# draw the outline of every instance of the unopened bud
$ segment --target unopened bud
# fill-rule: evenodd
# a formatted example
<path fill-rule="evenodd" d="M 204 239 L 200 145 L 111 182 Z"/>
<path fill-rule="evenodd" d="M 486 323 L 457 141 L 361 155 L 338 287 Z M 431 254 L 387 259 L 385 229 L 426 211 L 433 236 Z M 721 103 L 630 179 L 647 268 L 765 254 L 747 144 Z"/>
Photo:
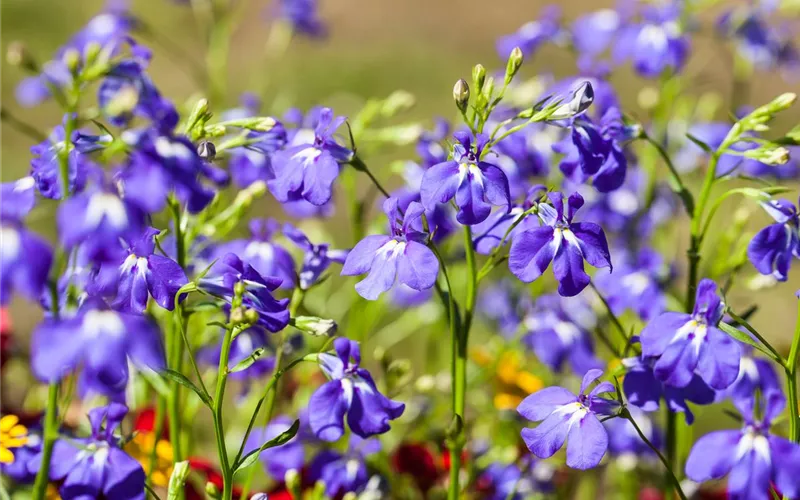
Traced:
<path fill-rule="evenodd" d="M 77 50 L 73 48 L 68 48 L 64 53 L 62 57 L 63 62 L 67 67 L 71 73 L 76 73 L 81 62 L 81 54 Z"/>
<path fill-rule="evenodd" d="M 778 165 L 782 165 L 788 162 L 790 158 L 789 150 L 783 147 L 776 147 L 772 148 L 769 147 L 765 148 L 759 148 L 748 150 L 743 153 L 746 157 L 759 161 L 765 164 L 774 166 Z"/>
<path fill-rule="evenodd" d="M 239 281 L 234 284 L 233 290 L 235 295 L 239 297 L 243 296 L 246 290 L 246 286 L 243 282 Z"/>
<path fill-rule="evenodd" d="M 481 64 L 477 64 L 473 67 L 472 76 L 472 80 L 476 91 L 480 91 L 483 87 L 486 77 L 486 71 L 485 67 Z"/>
<path fill-rule="evenodd" d="M 464 79 L 459 79 L 456 83 L 453 88 L 453 97 L 456 105 L 460 111 L 464 112 L 467 108 L 468 103 L 470 95 L 470 91 L 469 87 L 467 83 Z"/>
<path fill-rule="evenodd" d="M 292 468 L 287 471 L 284 476 L 284 480 L 287 490 L 293 494 L 297 498 L 301 498 L 302 496 L 297 494 L 301 492 L 302 483 L 300 475 L 296 469 Z"/>
<path fill-rule="evenodd" d="M 189 472 L 189 461 L 182 461 L 176 463 L 173 468 L 172 474 L 170 476 L 168 486 L 169 497 L 171 498 L 174 493 L 177 497 L 177 492 L 183 491 L 185 482 Z"/>
<path fill-rule="evenodd" d="M 778 96 L 769 104 L 770 108 L 776 111 L 782 111 L 787 109 L 793 105 L 797 99 L 797 94 L 791 92 L 787 92 Z"/>
<path fill-rule="evenodd" d="M 15 41 L 9 44 L 6 55 L 7 63 L 13 66 L 20 67 L 28 71 L 34 72 L 38 72 L 38 66 L 28 50 L 26 45 L 19 41 Z"/>
<path fill-rule="evenodd" d="M 244 317 L 247 323 L 250 324 L 254 324 L 258 322 L 259 318 L 259 314 L 256 310 L 252 309 L 247 309 L 245 312 Z"/>
<path fill-rule="evenodd" d="M 139 91 L 132 85 L 125 84 L 118 89 L 113 98 L 108 101 L 102 110 L 108 115 L 114 117 L 132 112 L 136 107 L 139 101 Z"/>
<path fill-rule="evenodd" d="M 200 142 L 197 148 L 197 152 L 200 157 L 207 161 L 213 161 L 216 156 L 216 148 L 213 142 L 203 140 L 205 141 Z"/>
<path fill-rule="evenodd" d="M 229 318 L 231 324 L 236 325 L 241 324 L 245 322 L 245 310 L 241 307 L 236 307 L 231 310 Z"/>
<path fill-rule="evenodd" d="M 335 321 L 328 319 L 324 319 L 316 317 L 306 316 L 299 316 L 294 319 L 294 327 L 306 333 L 317 336 L 329 336 L 335 334 L 338 327 Z"/>
<path fill-rule="evenodd" d="M 84 59 L 86 62 L 87 66 L 93 64 L 99 55 L 103 47 L 98 43 L 93 41 L 87 44 L 84 49 Z"/>
<path fill-rule="evenodd" d="M 212 498 L 216 499 L 220 497 L 220 492 L 218 488 L 214 483 L 210 481 L 206 483 L 205 487 L 205 491 L 208 496 Z"/>
<path fill-rule="evenodd" d="M 519 47 L 515 47 L 512 51 L 508 59 L 507 64 L 504 83 L 507 85 L 509 84 L 517 73 L 521 66 L 523 62 L 523 53 Z"/>
<path fill-rule="evenodd" d="M 593 102 L 594 96 L 593 87 L 589 81 L 585 81 L 576 89 L 568 102 L 562 102 L 548 118 L 550 120 L 559 120 L 573 117 L 586 111 Z"/>
<path fill-rule="evenodd" d="M 347 492 L 342 498 L 342 500 L 357 500 L 358 497 L 357 496 L 354 492 Z"/>
<path fill-rule="evenodd" d="M 270 131 L 274 128 L 278 121 L 271 117 L 263 117 L 254 123 L 251 129 L 255 131 L 264 132 Z"/>

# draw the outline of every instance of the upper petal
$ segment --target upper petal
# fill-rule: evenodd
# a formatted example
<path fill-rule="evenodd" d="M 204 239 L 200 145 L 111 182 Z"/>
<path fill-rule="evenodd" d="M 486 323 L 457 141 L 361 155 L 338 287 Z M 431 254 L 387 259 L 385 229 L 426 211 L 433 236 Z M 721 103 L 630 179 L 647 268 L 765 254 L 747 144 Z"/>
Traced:
<path fill-rule="evenodd" d="M 573 393 L 561 387 L 557 387 L 553 386 L 544 388 L 528 396 L 521 402 L 517 408 L 517 412 L 522 416 L 531 421 L 540 421 L 545 419 L 558 408 L 567 404 L 576 402 L 577 398 Z"/>

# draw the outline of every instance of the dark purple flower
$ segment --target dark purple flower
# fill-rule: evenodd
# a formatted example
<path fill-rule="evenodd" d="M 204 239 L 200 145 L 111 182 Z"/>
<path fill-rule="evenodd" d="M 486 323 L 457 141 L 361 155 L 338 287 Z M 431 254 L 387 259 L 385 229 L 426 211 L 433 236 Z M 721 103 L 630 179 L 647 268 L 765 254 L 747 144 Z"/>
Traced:
<path fill-rule="evenodd" d="M 138 237 L 131 241 L 124 256 L 119 261 L 101 263 L 92 287 L 94 292 L 110 298 L 112 307 L 119 310 L 140 313 L 145 313 L 148 297 L 152 296 L 158 305 L 170 311 L 174 309 L 175 296 L 180 288 L 188 282 L 186 275 L 181 267 L 172 259 L 155 253 L 155 237 L 160 231 L 154 228 L 148 228 Z"/>
<path fill-rule="evenodd" d="M 510 227 L 522 217 L 524 213 L 538 203 L 540 199 L 546 192 L 546 187 L 542 185 L 535 185 L 529 189 L 526 197 L 521 205 L 517 205 L 508 210 L 496 210 L 484 221 L 472 227 L 473 239 L 473 244 L 475 251 L 483 255 L 489 255 L 501 242 L 507 244 L 518 234 L 528 229 L 532 229 L 538 226 L 534 217 L 527 217 L 517 224 L 509 234 L 505 241 L 502 241 Z"/>
<path fill-rule="evenodd" d="M 287 472 L 293 470 L 300 472 L 303 467 L 305 458 L 304 447 L 299 436 L 294 436 L 292 439 L 280 446 L 262 451 L 259 457 L 268 475 L 278 482 L 282 482 Z M 253 430 L 248 439 L 244 449 L 245 454 L 255 450 L 270 440 L 275 438 L 292 426 L 292 419 L 285 416 L 277 416 L 264 428 L 257 428 Z"/>
<path fill-rule="evenodd" d="M 666 69 L 676 74 L 681 70 L 688 57 L 690 49 L 690 39 L 681 29 L 682 4 L 674 2 L 659 6 L 645 6 L 643 13 L 643 20 L 639 23 L 630 23 L 622 28 L 616 40 L 613 52 L 616 60 L 620 62 L 626 59 L 632 59 L 637 73 L 647 78 L 656 78 L 662 75 Z"/>
<path fill-rule="evenodd" d="M 128 200 L 127 193 L 124 199 L 119 197 L 115 190 L 94 186 L 62 202 L 58 210 L 57 219 L 60 240 L 68 250 L 80 245 L 90 260 L 99 262 L 112 261 L 119 257 L 123 252 L 119 239 L 133 240 L 140 235 L 144 224 L 144 213 Z"/>
<path fill-rule="evenodd" d="M 522 429 L 522 437 L 530 451 L 539 458 L 548 458 L 555 454 L 567 440 L 566 465 L 572 468 L 583 470 L 597 466 L 607 450 L 608 444 L 608 435 L 597 415 L 611 415 L 617 406 L 617 402 L 598 396 L 603 393 L 613 392 L 614 388 L 610 382 L 601 382 L 588 395 L 584 393 L 590 384 L 603 375 L 602 370 L 594 369 L 587 372 L 584 376 L 578 397 L 563 387 L 548 387 L 531 394 L 522 401 L 517 409 L 520 415 L 529 420 L 542 423 L 534 429 L 526 428 Z"/>
<path fill-rule="evenodd" d="M 561 23 L 561 9 L 555 5 L 545 8 L 539 20 L 526 23 L 515 33 L 499 38 L 496 45 L 498 55 L 503 59 L 507 59 L 514 48 L 519 46 L 524 56 L 528 57 L 533 55 L 541 45 L 548 42 L 557 41 L 562 37 L 564 33 Z"/>
<path fill-rule="evenodd" d="M 520 500 L 533 493 L 540 491 L 533 482 L 534 478 L 529 470 L 523 471 L 515 464 L 492 463 L 482 471 L 478 477 L 477 487 L 483 495 L 480 497 L 488 500 Z"/>
<path fill-rule="evenodd" d="M 318 282 L 320 278 L 333 262 L 344 263 L 348 255 L 349 250 L 331 249 L 327 243 L 317 244 L 312 243 L 304 233 L 290 224 L 286 223 L 283 227 L 283 232 L 285 236 L 297 246 L 304 251 L 303 265 L 298 276 L 300 288 L 306 290 Z M 294 280 L 294 271 L 291 278 Z"/>
<path fill-rule="evenodd" d="M 438 203 L 446 203 L 453 198 L 458 208 L 457 220 L 461 223 L 471 225 L 484 221 L 490 214 L 492 205 L 507 207 L 511 204 L 508 181 L 502 170 L 497 166 L 481 160 L 484 149 L 490 138 L 483 134 L 478 135 L 473 150 L 472 137 L 468 132 L 457 132 L 453 134 L 457 142 L 453 148 L 453 160 L 443 162 L 431 167 L 424 173 L 420 190 L 422 206 L 431 211 Z"/>
<path fill-rule="evenodd" d="M 163 97 L 145 71 L 148 61 L 139 59 L 124 59 L 113 66 L 106 75 L 98 89 L 98 103 L 101 110 L 111 124 L 120 127 L 125 127 L 136 116 L 142 117 L 151 121 L 155 127 L 167 133 L 176 127 L 179 119 L 177 111 L 171 102 Z"/>
<path fill-rule="evenodd" d="M 368 484 L 368 472 L 365 462 L 365 458 L 380 451 L 381 447 L 380 440 L 373 438 L 364 440 L 356 435 L 350 435 L 347 451 L 343 454 L 333 450 L 324 450 L 319 453 L 310 464 L 310 476 L 313 481 L 324 481 L 326 496 L 336 498 L 348 492 L 358 492 Z"/>
<path fill-rule="evenodd" d="M 65 131 L 63 125 L 58 125 L 47 139 L 41 143 L 31 147 L 32 158 L 30 163 L 31 167 L 30 174 L 35 181 L 37 189 L 42 196 L 53 199 L 62 199 L 62 182 L 60 174 L 60 161 L 59 156 L 65 147 L 69 147 L 68 160 L 68 185 L 70 193 L 80 192 L 86 184 L 89 160 L 71 143 L 67 146 L 65 140 Z"/>
<path fill-rule="evenodd" d="M 53 256 L 51 246 L 43 239 L 34 233 L 27 230 L 19 221 L 2 217 L 0 221 L 0 305 L 8 304 L 14 292 L 20 293 L 30 300 L 35 301 L 39 300 L 46 286 Z M 3 204 L 7 203 L 4 197 Z"/>
<path fill-rule="evenodd" d="M 348 276 L 370 273 L 365 279 L 356 284 L 355 288 L 360 295 L 369 300 L 374 300 L 387 291 L 398 281 L 416 290 L 425 290 L 434 286 L 439 270 L 439 262 L 432 250 L 426 246 L 428 235 L 421 226 L 421 219 L 424 209 L 419 203 L 412 202 L 404 214 L 399 213 L 397 198 L 389 198 L 384 202 L 383 209 L 389 219 L 391 235 L 371 235 L 360 241 L 349 253 L 342 270 L 341 275 Z"/>
<path fill-rule="evenodd" d="M 387 432 L 390 428 L 389 421 L 401 416 L 405 408 L 404 404 L 390 400 L 380 393 L 368 371 L 360 367 L 361 357 L 359 343 L 340 337 L 334 341 L 335 355 L 324 353 L 319 355 L 320 367 L 330 379 L 313 393 L 309 401 L 309 420 L 311 428 L 318 438 L 327 441 L 337 441 L 344 433 L 343 421 L 346 414 L 348 426 L 355 435 L 365 438 Z"/>
<path fill-rule="evenodd" d="M 526 333 L 522 340 L 524 344 L 534 352 L 540 361 L 554 371 L 561 371 L 567 361 L 575 373 L 583 373 L 603 366 L 602 361 L 595 354 L 590 331 L 596 324 L 596 318 L 589 303 L 582 297 L 568 298 L 553 294 L 537 297 L 533 306 L 526 313 L 522 321 L 522 325 Z"/>
<path fill-rule="evenodd" d="M 273 276 L 282 279 L 281 288 L 291 288 L 295 280 L 295 266 L 294 261 L 288 251 L 282 246 L 272 241 L 280 229 L 278 222 L 271 219 L 252 219 L 249 224 L 252 237 L 248 239 L 238 239 L 220 245 L 217 250 L 219 255 L 234 253 L 250 265 L 262 276 Z"/>
<path fill-rule="evenodd" d="M 325 26 L 319 18 L 318 4 L 317 0 L 280 0 L 276 6 L 279 17 L 291 25 L 294 31 L 312 37 L 318 37 L 325 36 L 326 32 Z"/>
<path fill-rule="evenodd" d="M 745 425 L 741 430 L 726 430 L 711 432 L 697 440 L 688 457 L 685 470 L 687 477 L 694 481 L 703 482 L 728 476 L 727 493 L 732 500 L 769 500 L 771 496 L 769 492 L 772 484 L 787 498 L 800 496 L 800 483 L 797 479 L 797 473 L 800 469 L 800 445 L 784 438 L 769 433 L 770 424 L 783 410 L 786 402 L 782 392 L 769 394 L 765 394 L 761 405 L 763 417 L 759 418 L 750 413 L 744 413 Z"/>
<path fill-rule="evenodd" d="M 120 403 L 112 403 L 107 406 L 90 410 L 88 415 L 93 433 L 90 438 L 59 439 L 54 446 L 50 469 L 50 479 L 61 483 L 59 493 L 62 498 L 111 498 L 123 500 L 145 500 L 145 473 L 139 462 L 122 450 L 118 438 L 113 435 L 129 409 Z M 38 460 L 36 464 L 30 464 L 38 468 L 42 460 Z"/>
<path fill-rule="evenodd" d="M 242 297 L 242 306 L 256 311 L 259 317 L 255 325 L 272 332 L 280 331 L 287 326 L 289 319 L 288 303 L 289 299 L 275 299 L 272 294 L 281 284 L 281 280 L 273 277 L 263 277 L 251 266 L 245 263 L 234 254 L 229 253 L 217 260 L 211 268 L 209 272 L 199 283 L 202 287 L 230 302 L 234 296 L 234 288 L 237 283 L 244 283 L 245 291 Z"/>
<path fill-rule="evenodd" d="M 704 279 L 698 285 L 695 305 L 693 313 L 665 312 L 648 323 L 641 333 L 642 355 L 648 357 L 659 357 L 654 366 L 654 374 L 658 379 L 671 386 L 682 388 L 690 384 L 696 374 L 711 387 L 718 390 L 726 388 L 732 384 L 738 375 L 741 354 L 739 344 L 726 334 L 717 328 L 724 309 L 724 305 L 717 293 L 717 286 L 711 279 Z"/>
<path fill-rule="evenodd" d="M 116 394 L 126 386 L 128 378 L 128 357 L 139 367 L 160 370 L 165 367 L 164 352 L 158 328 L 145 316 L 125 313 L 108 309 L 99 301 L 89 299 L 74 317 L 60 320 L 46 319 L 34 332 L 32 343 L 31 368 L 39 380 L 50 383 L 56 382 L 80 366 L 91 372 L 93 378 L 101 382 L 105 394 Z"/>
<path fill-rule="evenodd" d="M 641 358 L 637 357 L 622 360 L 623 364 L 627 369 L 623 382 L 623 390 L 629 403 L 648 412 L 657 411 L 662 397 L 670 411 L 684 413 L 687 424 L 692 424 L 694 417 L 686 401 L 707 406 L 715 400 L 715 391 L 711 388 L 697 375 L 693 375 L 689 383 L 683 387 L 675 387 L 667 384 L 656 378 L 653 367 L 658 358 Z"/>
<path fill-rule="evenodd" d="M 611 267 L 609 251 L 604 232 L 597 224 L 585 222 L 581 223 L 572 222 L 574 214 L 583 204 L 584 200 L 577 192 L 569 196 L 566 213 L 564 209 L 563 195 L 559 193 L 550 193 L 549 198 L 554 205 L 539 204 L 538 214 L 544 225 L 521 232 L 513 240 L 509 255 L 509 268 L 514 275 L 524 282 L 531 282 L 539 278 L 552 261 L 554 275 L 559 282 L 558 291 L 561 296 L 575 296 L 588 285 L 590 279 L 584 270 L 584 260 L 594 267 Z"/>
<path fill-rule="evenodd" d="M 448 152 L 441 144 L 450 134 L 451 127 L 449 122 L 445 118 L 437 117 L 434 122 L 433 130 L 422 132 L 416 146 L 417 153 L 421 159 L 422 166 L 426 169 L 447 160 Z"/>
<path fill-rule="evenodd" d="M 773 199 L 761 205 L 776 222 L 764 228 L 757 233 L 750 242 L 747 249 L 748 258 L 759 273 L 772 276 L 779 281 L 786 281 L 793 257 L 800 257 L 800 236 L 798 236 L 798 225 L 800 224 L 796 207 L 790 201 L 783 199 Z"/>
<path fill-rule="evenodd" d="M 313 140 L 289 147 L 272 156 L 272 165 L 276 178 L 268 182 L 269 189 L 279 202 L 285 202 L 300 198 L 318 206 L 326 204 L 332 198 L 332 186 L 339 174 L 339 164 L 349 161 L 353 155 L 352 151 L 338 144 L 334 138 L 334 133 L 345 121 L 346 117 L 335 117 L 331 108 L 323 108 L 320 113 L 314 132 Z"/>

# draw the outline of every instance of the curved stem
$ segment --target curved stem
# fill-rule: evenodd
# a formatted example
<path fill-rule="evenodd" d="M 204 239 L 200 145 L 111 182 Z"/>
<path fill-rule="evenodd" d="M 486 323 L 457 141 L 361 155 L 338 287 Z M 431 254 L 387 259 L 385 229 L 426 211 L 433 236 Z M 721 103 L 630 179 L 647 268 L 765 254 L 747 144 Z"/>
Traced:
<path fill-rule="evenodd" d="M 683 500 L 688 500 L 685 494 L 682 490 L 680 482 L 677 478 L 673 471 L 669 461 L 664 456 L 657 447 L 652 444 L 644 434 L 626 408 L 623 412 L 622 416 L 628 420 L 634 427 L 638 434 L 645 444 L 653 450 L 659 458 L 662 463 L 665 467 L 679 497 Z"/>
<path fill-rule="evenodd" d="M 390 196 L 389 192 L 383 187 L 377 179 L 372 173 L 367 166 L 359 156 L 355 155 L 352 159 L 350 163 L 355 169 L 363 172 L 369 177 L 372 182 L 381 193 L 384 197 L 389 198 Z"/>
<path fill-rule="evenodd" d="M 213 418 L 219 458 L 223 479 L 223 493 L 222 500 L 231 500 L 232 496 L 232 487 L 233 477 L 228 458 L 227 449 L 225 443 L 223 419 L 224 394 L 228 373 L 228 366 L 230 351 L 233 335 L 233 327 L 230 326 L 225 329 L 225 334 L 222 345 L 218 369 L 218 374 L 214 402 L 214 407 Z"/>

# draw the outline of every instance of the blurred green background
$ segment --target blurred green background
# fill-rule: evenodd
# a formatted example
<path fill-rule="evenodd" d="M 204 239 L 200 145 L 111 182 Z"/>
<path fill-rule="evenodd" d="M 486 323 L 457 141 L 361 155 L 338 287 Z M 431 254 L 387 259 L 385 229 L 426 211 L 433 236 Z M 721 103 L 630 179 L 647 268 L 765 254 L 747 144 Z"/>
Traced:
<path fill-rule="evenodd" d="M 383 97 L 400 88 L 416 95 L 417 105 L 409 114 L 429 126 L 434 115 L 455 116 L 450 89 L 460 76 L 469 80 L 472 65 L 481 61 L 490 71 L 505 67 L 493 49 L 497 37 L 515 31 L 524 23 L 537 18 L 546 1 L 518 0 L 376 0 L 320 0 L 321 18 L 328 28 L 329 37 L 317 41 L 295 36 L 282 60 L 265 62 L 263 55 L 271 24 L 269 3 L 259 0 L 238 0 L 243 3 L 242 20 L 231 40 L 225 102 L 211 102 L 212 110 L 219 111 L 236 104 L 240 92 L 259 89 L 263 78 L 269 76 L 277 108 L 325 103 L 344 115 L 355 112 L 369 96 Z M 3 0 L 0 4 L 0 40 L 5 49 L 11 41 L 22 41 L 39 60 L 46 60 L 69 37 L 104 6 L 102 1 L 28 0 Z M 719 92 L 728 110 L 733 78 L 731 47 L 714 37 L 710 29 L 715 13 L 734 2 L 721 2 L 701 19 L 701 31 L 695 38 L 694 53 L 684 73 L 691 76 L 690 93 Z M 203 65 L 205 46 L 189 6 L 165 0 L 131 0 L 132 10 L 157 37 L 175 46 L 197 65 Z M 795 291 L 800 284 L 796 267 L 790 282 L 754 295 L 740 286 L 729 298 L 739 310 L 757 301 L 762 306 L 752 322 L 781 350 L 787 350 L 796 317 Z M 149 72 L 163 94 L 181 104 L 201 90 L 191 76 L 185 55 L 177 56 L 145 36 L 139 38 L 156 52 Z M 21 70 L 3 63 L 0 98 L 5 109 L 44 132 L 60 121 L 59 111 L 52 102 L 31 109 L 19 108 L 14 99 L 14 86 L 25 76 Z M 0 179 L 5 182 L 24 175 L 29 167 L 31 138 L 4 124 L 0 154 Z M 562 78 L 575 73 L 575 58 L 565 49 L 547 46 L 522 67 L 527 78 L 546 71 Z M 787 82 L 776 74 L 760 74 L 752 79 L 742 104 L 762 104 L 782 92 L 799 89 L 797 82 Z M 612 76 L 627 112 L 637 117 L 637 98 L 642 88 L 655 85 L 636 77 L 629 67 L 623 67 Z M 17 331 L 23 336 L 39 319 L 37 308 L 16 301 L 11 314 Z M 414 155 L 409 148 L 370 160 L 371 170 L 390 185 L 398 183 L 389 170 L 389 160 Z M 587 10 L 613 6 L 613 2 L 558 1 L 568 20 Z M 52 213 L 39 210 L 31 218 L 32 229 L 52 235 Z M 800 121 L 800 111 L 797 107 L 776 121 L 775 130 L 781 131 Z M 675 237 L 674 255 L 682 266 L 688 233 L 684 229 Z M 759 213 L 751 225 L 754 230 L 768 220 Z M 744 274 L 751 277 L 755 272 L 748 268 Z M 730 214 L 739 201 L 730 204 Z M 795 200 L 796 191 L 786 197 Z"/>

